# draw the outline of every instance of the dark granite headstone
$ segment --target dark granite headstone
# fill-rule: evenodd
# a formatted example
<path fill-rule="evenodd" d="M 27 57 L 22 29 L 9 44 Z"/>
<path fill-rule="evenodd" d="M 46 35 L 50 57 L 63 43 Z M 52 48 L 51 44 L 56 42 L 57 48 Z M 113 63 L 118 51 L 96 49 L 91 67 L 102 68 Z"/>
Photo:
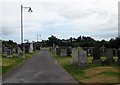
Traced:
<path fill-rule="evenodd" d="M 71 56 L 71 52 L 72 53 L 70 48 L 67 48 L 67 56 Z"/>
<path fill-rule="evenodd" d="M 59 55 L 60 55 L 61 51 L 60 52 L 60 48 L 56 48 L 56 54 Z"/>
<path fill-rule="evenodd" d="M 8 47 L 5 47 L 4 49 L 4 53 L 7 54 L 7 51 Z"/>
<path fill-rule="evenodd" d="M 118 64 L 120 67 L 120 48 L 119 48 L 117 53 L 118 55 Z"/>
<path fill-rule="evenodd" d="M 93 47 L 89 47 L 90 56 L 93 56 Z"/>
<path fill-rule="evenodd" d="M 100 54 L 100 48 L 96 47 L 94 47 L 93 50 L 93 63 L 101 63 Z"/>
<path fill-rule="evenodd" d="M 28 53 L 29 51 L 29 47 L 27 46 L 25 46 L 25 53 Z"/>

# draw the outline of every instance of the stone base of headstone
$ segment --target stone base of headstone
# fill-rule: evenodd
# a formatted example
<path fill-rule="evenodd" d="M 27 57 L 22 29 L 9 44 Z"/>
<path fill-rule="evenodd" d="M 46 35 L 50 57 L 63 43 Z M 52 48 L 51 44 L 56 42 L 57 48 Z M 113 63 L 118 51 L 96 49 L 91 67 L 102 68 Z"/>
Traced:
<path fill-rule="evenodd" d="M 120 59 L 116 62 L 118 62 L 118 66 L 120 66 Z"/>
<path fill-rule="evenodd" d="M 12 55 L 7 55 L 7 58 L 12 58 Z"/>
<path fill-rule="evenodd" d="M 102 63 L 101 59 L 96 59 L 98 60 L 92 60 L 93 63 L 97 64 L 101 64 Z"/>
<path fill-rule="evenodd" d="M 84 67 L 87 66 L 87 63 L 80 63 L 79 65 L 80 67 Z"/>

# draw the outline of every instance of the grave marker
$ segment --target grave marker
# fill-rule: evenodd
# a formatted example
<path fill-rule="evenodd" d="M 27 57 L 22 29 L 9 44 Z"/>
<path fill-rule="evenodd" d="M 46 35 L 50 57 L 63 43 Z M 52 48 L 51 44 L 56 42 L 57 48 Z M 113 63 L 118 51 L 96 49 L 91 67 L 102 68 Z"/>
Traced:
<path fill-rule="evenodd" d="M 106 60 L 105 61 L 109 63 L 115 62 L 115 60 L 113 58 L 113 49 L 109 48 L 107 49 L 106 50 Z"/>
<path fill-rule="evenodd" d="M 101 63 L 100 54 L 100 48 L 96 47 L 94 47 L 93 50 L 93 63 Z"/>
<path fill-rule="evenodd" d="M 12 53 L 11 49 L 7 49 L 7 56 L 8 58 L 12 58 Z"/>
<path fill-rule="evenodd" d="M 61 56 L 67 56 L 67 52 L 66 51 L 68 50 L 64 49 L 61 49 Z"/>
<path fill-rule="evenodd" d="M 76 65 L 80 64 L 79 63 L 78 50 L 77 48 L 73 48 L 72 51 L 72 63 Z"/>
<path fill-rule="evenodd" d="M 80 51 L 79 56 L 79 61 L 80 61 L 79 65 L 82 66 L 86 65 L 87 63 L 87 51 L 82 51 L 84 50 Z"/>
<path fill-rule="evenodd" d="M 120 67 L 120 47 L 118 50 L 118 54 L 117 52 L 118 56 L 118 64 Z"/>

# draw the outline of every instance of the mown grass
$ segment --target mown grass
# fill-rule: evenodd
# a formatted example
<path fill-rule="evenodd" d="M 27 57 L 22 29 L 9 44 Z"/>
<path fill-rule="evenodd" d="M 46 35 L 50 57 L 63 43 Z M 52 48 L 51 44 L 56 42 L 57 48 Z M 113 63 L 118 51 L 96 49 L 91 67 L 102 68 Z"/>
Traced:
<path fill-rule="evenodd" d="M 37 52 L 33 52 L 31 53 L 26 53 L 24 54 L 25 58 L 18 58 L 18 55 L 17 54 L 13 54 L 13 57 L 11 58 L 7 58 L 7 55 L 6 54 L 2 54 L 2 62 L 1 60 L 2 64 L 0 67 L 1 68 L 3 69 L 1 70 L 0 71 L 3 71 L 1 73 L 4 75 L 6 73 L 16 66 L 21 63 L 25 60 L 32 56 L 32 55 L 36 53 Z"/>
<path fill-rule="evenodd" d="M 89 56 L 88 59 L 88 64 L 84 67 L 77 66 L 72 64 L 72 57 L 70 56 L 65 56 L 63 57 L 59 55 L 56 55 L 54 52 L 50 51 L 50 52 L 55 58 L 59 63 L 60 64 L 63 66 L 66 71 L 67 71 L 77 80 L 84 83 L 97 83 L 95 82 L 102 83 L 118 83 L 118 75 L 120 75 L 120 71 L 119 73 L 117 63 L 114 63 L 109 66 L 103 66 L 100 64 L 93 64 L 92 61 L 92 56 Z M 102 60 L 106 60 L 105 59 L 104 55 L 103 57 L 101 57 Z M 114 57 L 115 61 L 117 61 L 117 57 Z"/>

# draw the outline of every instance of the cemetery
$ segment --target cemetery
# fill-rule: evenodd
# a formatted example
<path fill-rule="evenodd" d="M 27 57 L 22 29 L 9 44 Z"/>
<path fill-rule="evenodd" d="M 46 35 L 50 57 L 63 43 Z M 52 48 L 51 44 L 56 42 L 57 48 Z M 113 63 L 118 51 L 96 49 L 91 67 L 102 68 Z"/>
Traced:
<path fill-rule="evenodd" d="M 117 49 L 115 54 L 114 55 L 113 50 L 114 49 L 108 48 L 104 48 L 104 49 L 97 47 L 93 47 L 88 48 L 89 50 L 90 51 L 87 50 L 86 52 L 86 48 L 84 51 L 84 48 L 80 47 L 74 47 L 72 48 L 71 46 L 71 53 L 70 51 L 68 56 L 67 53 L 65 49 L 65 47 L 58 47 L 57 45 L 57 48 L 55 46 L 50 48 L 53 48 L 51 49 L 49 49 L 51 53 L 59 63 L 59 64 L 63 66 L 63 68 L 67 70 L 75 79 L 83 83 L 96 83 L 94 82 L 103 83 L 115 83 L 119 82 L 118 78 L 120 74 L 119 69 L 120 71 L 119 64 L 120 66 L 119 61 L 119 53 L 120 55 L 119 48 L 117 52 Z M 58 50 L 52 50 L 55 49 L 56 49 Z M 91 50 L 93 51 L 91 52 L 90 52 Z M 66 49 L 68 48 L 67 46 Z M 64 57 L 63 55 L 64 52 Z M 89 48 L 93 48 L 91 49 Z"/>
<path fill-rule="evenodd" d="M 84 83 L 115 83 L 119 82 L 118 79 L 119 74 L 120 74 L 119 70 L 120 70 L 119 65 L 120 67 L 120 48 L 116 49 L 117 48 L 108 47 L 103 45 L 101 46 L 85 46 L 67 45 L 60 45 L 53 42 L 49 46 L 50 42 L 46 47 L 45 41 L 44 43 L 34 42 L 30 43 L 26 42 L 28 43 L 23 43 L 22 45 L 18 44 L 9 45 L 5 44 L 2 45 L 2 65 L 1 63 L 2 73 L 3 75 L 7 73 L 19 65 L 23 63 L 29 58 L 33 55 L 39 53 L 37 52 L 42 52 L 46 51 L 43 49 L 47 49 L 51 54 L 64 69 L 75 79 L 79 82 Z M 41 43 L 43 46 L 44 47 L 41 47 Z M 46 44 L 48 42 L 47 40 Z M 44 55 L 46 55 L 45 53 Z M 46 62 L 45 60 L 44 62 Z"/>
<path fill-rule="evenodd" d="M 24 64 L 25 60 L 29 59 L 29 58 L 35 54 L 40 55 L 36 57 L 40 58 L 38 57 L 40 56 L 44 58 L 46 54 L 47 55 L 48 55 L 47 51 L 50 52 L 53 57 L 57 60 L 58 64 L 62 66 L 74 79 L 81 83 L 119 83 L 118 78 L 120 74 L 119 70 L 120 70 L 119 65 L 120 67 L 120 48 L 111 47 L 102 45 L 100 46 L 96 45 L 92 46 L 81 46 L 73 44 L 76 42 L 70 42 L 74 45 L 68 45 L 62 42 L 61 45 L 53 42 L 49 44 L 50 40 L 43 43 L 35 42 L 29 43 L 31 42 L 27 42 L 20 45 L 21 44 L 9 44 L 11 45 L 5 44 L 3 42 L 2 49 L 2 58 L 1 56 L 2 62 L 0 68 L 2 68 L 2 74 L 4 75 L 11 71 L 13 69 L 14 69 L 21 64 Z M 46 62 L 44 63 L 48 62 L 43 59 L 41 62 L 41 63 Z M 49 59 L 50 55 L 49 54 L 48 61 L 52 59 Z M 37 65 L 38 63 L 40 63 L 35 61 Z M 36 59 L 39 61 L 41 60 Z M 52 35 L 51 37 L 53 37 Z M 53 41 L 52 39 L 51 41 Z M 45 55 L 44 53 L 45 51 Z M 43 68 L 45 68 L 44 66 Z M 32 70 L 34 70 L 33 68 Z M 41 72 L 40 70 L 39 72 Z M 57 40 L 58 42 L 58 39 Z M 45 50 L 46 49 L 48 50 Z M 44 54 L 41 54 L 42 53 Z M 34 59 L 33 60 L 34 62 Z M 39 65 L 38 66 L 39 68 Z"/>
<path fill-rule="evenodd" d="M 7 46 L 3 45 L 2 48 L 2 63 L 0 67 L 1 69 L 2 67 L 2 73 L 3 75 L 8 72 L 12 69 L 16 67 L 18 65 L 22 63 L 27 59 L 31 57 L 32 55 L 37 53 L 38 52 L 33 50 L 33 46 L 29 43 L 25 43 L 24 45 L 23 43 L 23 48 L 21 48 L 21 45 L 17 44 L 19 45 L 10 45 L 12 46 L 8 45 L 10 46 L 5 45 Z"/>

